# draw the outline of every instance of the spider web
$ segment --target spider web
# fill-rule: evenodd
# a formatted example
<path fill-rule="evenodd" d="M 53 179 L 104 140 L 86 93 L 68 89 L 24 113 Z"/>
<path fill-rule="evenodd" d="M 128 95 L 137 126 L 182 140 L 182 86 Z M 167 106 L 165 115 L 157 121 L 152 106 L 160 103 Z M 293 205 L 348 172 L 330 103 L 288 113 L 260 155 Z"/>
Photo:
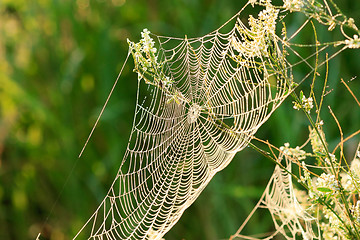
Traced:
<path fill-rule="evenodd" d="M 236 15 L 218 29 L 207 35 L 197 38 L 177 38 L 153 35 L 158 41 L 157 60 L 162 63 L 161 74 L 170 80 L 168 84 L 158 80 L 150 84 L 139 74 L 136 108 L 129 142 L 118 172 L 106 196 L 90 219 L 73 239 L 79 237 L 91 239 L 160 239 L 178 221 L 185 210 L 193 203 L 215 174 L 225 168 L 231 161 L 235 154 L 247 146 L 259 128 L 290 93 L 292 89 L 292 67 L 300 63 L 305 63 L 310 69 L 308 76 L 316 70 L 308 61 L 315 53 L 303 59 L 287 42 L 283 41 L 271 29 L 265 37 L 256 32 L 249 23 L 243 23 L 240 18 L 242 11 L 252 3 L 248 2 Z M 290 232 L 289 239 L 299 232 L 313 236 L 310 226 L 313 219 L 300 210 L 292 216 L 284 217 L 284 211 L 290 207 L 300 209 L 293 193 L 291 180 L 284 170 L 276 168 L 267 188 L 255 210 L 260 207 L 269 209 L 278 231 L 285 236 Z M 289 64 L 285 58 L 283 48 L 290 48 L 298 61 L 294 64 Z M 268 48 L 260 49 L 262 41 L 266 41 Z M 328 46 L 324 46 L 315 52 L 322 52 Z M 275 222 L 280 215 L 282 223 Z M 242 237 L 240 228 L 236 236 Z M 300 221 L 307 223 L 305 229 Z M 282 232 L 285 225 L 288 232 Z M 258 25 L 262 21 L 255 20 Z"/>
<path fill-rule="evenodd" d="M 277 165 L 262 196 L 257 204 L 244 222 L 237 231 L 230 239 L 248 239 L 253 240 L 264 239 L 274 239 L 274 237 L 280 235 L 289 240 L 296 239 L 300 237 L 307 240 L 320 239 L 320 232 L 318 220 L 310 215 L 307 211 L 298 201 L 295 194 L 291 175 L 292 169 L 292 161 L 290 157 L 281 155 L 279 159 L 285 158 L 284 162 L 285 162 L 286 169 L 282 169 Z M 262 236 L 261 238 L 241 234 L 251 218 L 257 210 L 262 208 L 268 210 L 274 223 L 276 231 L 269 233 L 266 237 Z"/>

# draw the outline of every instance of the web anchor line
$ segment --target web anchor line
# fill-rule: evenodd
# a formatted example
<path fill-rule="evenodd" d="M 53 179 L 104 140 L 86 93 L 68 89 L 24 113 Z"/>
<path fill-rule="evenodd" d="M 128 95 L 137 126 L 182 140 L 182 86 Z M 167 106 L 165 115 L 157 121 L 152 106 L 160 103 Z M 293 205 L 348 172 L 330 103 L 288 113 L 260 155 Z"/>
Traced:
<path fill-rule="evenodd" d="M 71 170 L 66 178 L 66 179 L 50 211 L 45 221 L 42 226 L 42 229 L 48 221 L 54 210 L 54 209 L 58 202 L 70 178 L 74 171 L 76 166 L 84 151 L 96 127 L 106 107 L 115 88 L 118 82 L 124 68 L 128 60 L 130 53 L 129 51 L 127 55 L 127 56 L 117 77 L 107 98 L 93 127 L 81 151 L 78 157 L 73 164 Z M 40 240 L 41 234 L 41 232 L 39 232 L 35 240 Z M 76 237 L 75 235 L 74 240 Z"/>
<path fill-rule="evenodd" d="M 95 130 L 102 115 L 109 101 L 121 75 L 124 68 L 127 62 L 130 55 L 130 52 L 128 52 L 127 56 L 117 77 L 107 98 L 98 116 L 96 121 L 93 126 L 90 133 L 87 138 L 85 143 L 78 157 L 79 158 L 81 158 L 82 155 L 92 135 Z"/>

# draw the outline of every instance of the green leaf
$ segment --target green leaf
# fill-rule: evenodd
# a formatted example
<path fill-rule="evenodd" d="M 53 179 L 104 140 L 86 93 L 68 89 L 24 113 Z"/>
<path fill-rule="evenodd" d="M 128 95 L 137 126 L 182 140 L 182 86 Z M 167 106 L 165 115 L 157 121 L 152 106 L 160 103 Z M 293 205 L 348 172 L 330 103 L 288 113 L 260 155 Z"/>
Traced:
<path fill-rule="evenodd" d="M 302 100 L 304 95 L 303 96 L 303 91 L 300 91 L 300 97 L 299 95 L 300 101 L 302 104 Z"/>
<path fill-rule="evenodd" d="M 329 188 L 325 187 L 318 187 L 317 190 L 321 192 L 326 193 L 332 192 L 333 191 Z"/>

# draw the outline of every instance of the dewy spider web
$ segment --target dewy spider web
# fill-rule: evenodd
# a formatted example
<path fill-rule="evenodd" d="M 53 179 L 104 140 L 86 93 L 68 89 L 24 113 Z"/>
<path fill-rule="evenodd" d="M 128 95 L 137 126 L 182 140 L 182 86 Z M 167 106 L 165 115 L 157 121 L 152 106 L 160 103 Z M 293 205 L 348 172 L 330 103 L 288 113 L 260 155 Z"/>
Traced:
<path fill-rule="evenodd" d="M 279 10 L 267 6 L 259 15 L 258 19 L 251 17 L 247 27 L 240 19 L 241 12 L 253 1 L 249 1 L 242 10 L 221 27 L 210 34 L 197 38 L 174 38 L 154 35 L 160 43 L 156 52 L 148 31 L 144 31 L 142 41 L 137 44 L 130 42 L 130 53 L 134 56 L 135 70 L 139 76 L 136 108 L 133 125 L 128 146 L 119 170 L 109 191 L 97 210 L 75 237 L 85 237 L 89 239 L 160 239 L 179 219 L 185 210 L 193 203 L 215 174 L 227 166 L 233 158 L 235 154 L 247 146 L 259 127 L 269 118 L 272 113 L 292 91 L 292 65 L 286 61 L 283 50 L 290 45 L 275 35 L 275 24 L 278 19 Z M 276 187 L 277 182 L 286 178 L 279 172 L 271 180 L 275 190 L 268 190 L 271 204 L 271 191 L 280 191 L 290 204 L 296 202 L 292 197 L 289 183 Z M 310 66 L 310 73 L 316 70 L 294 51 L 299 60 Z"/>
<path fill-rule="evenodd" d="M 244 222 L 237 231 L 230 239 L 249 239 L 253 240 L 262 239 L 273 239 L 275 236 L 280 235 L 287 239 L 298 239 L 295 237 L 300 237 L 303 239 L 311 240 L 320 238 L 320 231 L 318 225 L 318 220 L 310 215 L 299 203 L 295 196 L 292 179 L 291 172 L 293 159 L 286 155 L 281 154 L 279 157 L 280 160 L 284 159 L 286 169 L 276 166 L 267 186 L 262 196 L 257 204 Z M 276 231 L 265 235 L 268 236 L 260 238 L 243 235 L 242 232 L 248 222 L 255 212 L 261 208 L 263 208 L 268 210 L 274 223 Z"/>

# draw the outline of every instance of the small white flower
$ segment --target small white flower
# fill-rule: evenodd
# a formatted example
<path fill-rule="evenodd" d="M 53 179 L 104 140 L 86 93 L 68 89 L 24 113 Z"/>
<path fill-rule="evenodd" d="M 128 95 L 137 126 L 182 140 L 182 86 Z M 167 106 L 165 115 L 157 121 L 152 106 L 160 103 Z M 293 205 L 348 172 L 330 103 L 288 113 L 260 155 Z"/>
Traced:
<path fill-rule="evenodd" d="M 354 158 L 351 163 L 351 164 L 350 168 L 353 173 L 359 177 L 360 177 L 360 159 L 358 158 Z"/>
<path fill-rule="evenodd" d="M 307 98 L 304 96 L 303 95 L 302 102 L 302 106 L 305 110 L 306 111 L 309 113 L 310 113 L 310 111 L 313 107 L 314 106 L 313 103 L 313 98 L 311 97 Z"/>
<path fill-rule="evenodd" d="M 320 192 L 320 194 L 329 194 L 333 192 L 328 192 L 320 189 L 329 189 L 335 191 L 339 191 L 340 189 L 337 180 L 335 176 L 331 174 L 322 173 L 318 179 L 317 177 L 317 180 L 315 184 L 317 188 Z"/>
<path fill-rule="evenodd" d="M 330 159 L 326 157 L 325 160 L 325 162 L 329 165 L 331 165 L 331 163 L 335 163 L 336 162 L 336 158 L 334 154 L 329 153 L 329 155 L 331 159 L 329 160 Z"/>
<path fill-rule="evenodd" d="M 280 149 L 283 153 L 283 154 L 287 156 L 292 157 L 300 161 L 306 159 L 306 152 L 303 150 L 298 146 L 294 148 L 290 148 L 290 144 L 289 143 L 285 143 L 284 146 L 281 146 Z"/>
<path fill-rule="evenodd" d="M 284 4 L 283 7 L 291 12 L 294 11 L 300 11 L 303 6 L 304 6 L 304 4 L 302 0 L 284 0 Z"/>
<path fill-rule="evenodd" d="M 249 0 L 249 2 L 252 6 L 253 8 L 254 6 L 257 2 L 257 0 Z"/>
<path fill-rule="evenodd" d="M 313 100 L 313 98 L 312 97 L 306 98 L 305 94 L 304 96 L 301 90 L 300 96 L 302 96 L 300 100 L 299 100 L 300 102 L 293 101 L 294 106 L 292 107 L 296 110 L 298 110 L 302 109 L 309 113 L 310 115 L 310 110 L 314 107 Z"/>
<path fill-rule="evenodd" d="M 358 35 L 354 35 L 353 38 L 354 39 L 349 39 L 345 40 L 345 43 L 349 49 L 350 48 L 354 49 L 356 48 L 360 48 L 360 40 Z"/>
<path fill-rule="evenodd" d="M 276 23 L 278 16 L 279 10 L 275 9 L 271 4 L 266 3 L 266 9 L 262 10 L 258 15 L 258 18 L 254 18 L 254 17 L 250 15 L 248 20 L 250 28 L 250 31 L 245 31 L 238 26 L 236 26 L 241 36 L 239 39 L 234 36 L 231 40 L 231 44 L 234 49 L 239 53 L 239 56 L 243 56 L 246 58 L 259 57 L 264 56 L 268 56 L 269 40 L 273 39 L 273 35 L 275 35 Z M 265 2 L 270 2 L 269 0 Z"/>

